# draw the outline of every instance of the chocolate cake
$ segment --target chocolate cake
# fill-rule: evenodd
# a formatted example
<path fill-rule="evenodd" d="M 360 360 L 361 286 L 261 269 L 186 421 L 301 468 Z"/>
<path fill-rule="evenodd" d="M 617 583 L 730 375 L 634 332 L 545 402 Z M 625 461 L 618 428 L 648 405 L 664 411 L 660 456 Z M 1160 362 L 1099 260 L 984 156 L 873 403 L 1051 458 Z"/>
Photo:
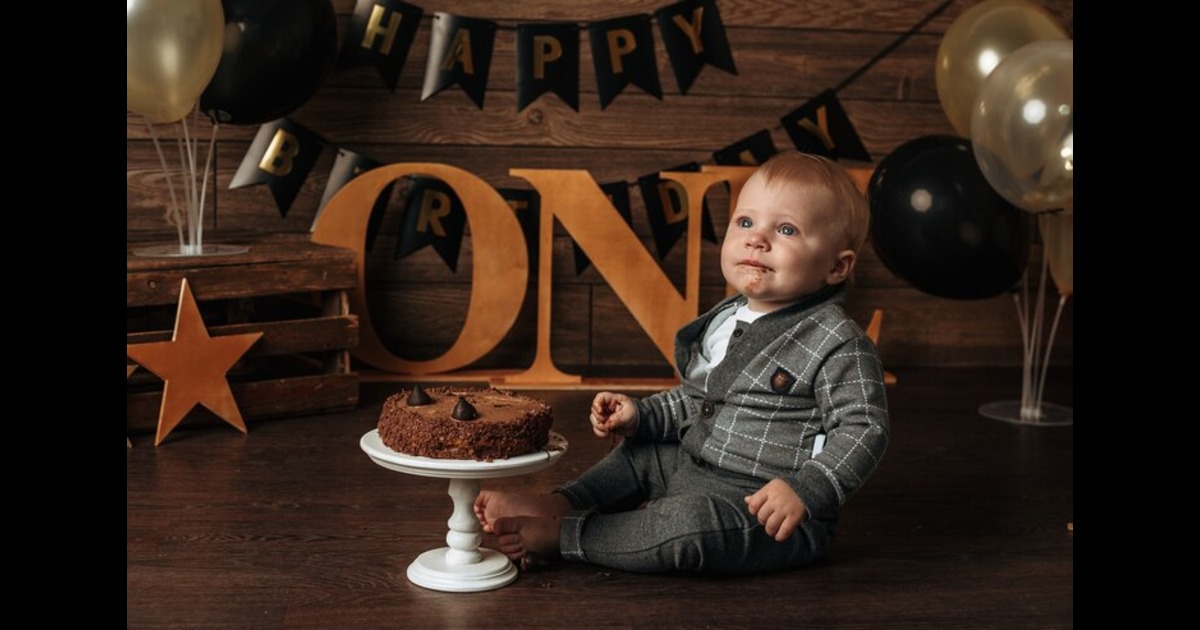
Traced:
<path fill-rule="evenodd" d="M 399 453 L 441 459 L 457 459 L 491 461 L 535 452 L 547 444 L 553 419 L 551 406 L 535 399 L 499 389 L 483 389 L 417 388 L 391 395 L 384 403 L 378 422 L 379 438 L 386 446 Z"/>

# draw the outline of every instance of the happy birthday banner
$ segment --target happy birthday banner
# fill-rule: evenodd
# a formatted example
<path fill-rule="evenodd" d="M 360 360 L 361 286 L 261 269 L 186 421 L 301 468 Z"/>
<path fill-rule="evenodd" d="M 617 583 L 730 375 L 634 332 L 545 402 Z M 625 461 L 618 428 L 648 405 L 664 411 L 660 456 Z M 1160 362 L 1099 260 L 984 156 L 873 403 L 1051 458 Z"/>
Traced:
<path fill-rule="evenodd" d="M 281 214 L 284 218 L 326 142 L 313 132 L 286 117 L 262 126 L 228 188 L 267 184 Z M 450 269 L 455 270 L 466 219 L 461 203 L 449 187 L 439 187 L 435 181 L 411 178 L 402 232 L 395 257 L 403 257 L 431 244 Z M 629 213 L 629 189 L 636 187 L 641 195 L 659 258 L 664 259 L 685 231 L 689 204 L 685 190 L 679 183 L 661 178 L 660 171 L 698 172 L 700 164 L 694 162 L 637 176 L 636 182 L 611 182 L 602 187 L 627 223 L 633 225 Z M 780 119 L 797 150 L 834 159 L 871 160 L 852 124 L 832 91 L 825 92 Z M 715 165 L 759 165 L 777 152 L 769 130 L 763 129 L 712 153 Z M 335 192 L 358 175 L 382 164 L 370 157 L 339 147 L 313 224 Z M 526 230 L 536 230 L 539 203 L 536 191 L 501 191 Z M 368 252 L 372 246 L 390 195 L 390 187 L 375 204 L 367 234 Z M 703 206 L 702 237 L 713 244 L 718 242 L 706 200 Z M 579 274 L 589 266 L 586 257 L 576 248 L 576 269 Z M 531 259 L 535 260 L 536 250 L 530 249 Z"/>
<path fill-rule="evenodd" d="M 684 0 L 653 12 L 614 18 L 585 24 L 591 49 L 601 109 L 606 108 L 627 85 L 632 84 L 661 100 L 662 92 L 659 80 L 651 20 L 655 21 L 682 94 L 686 94 L 705 64 L 738 74 L 715 0 Z M 437 11 L 432 15 L 432 26 L 420 101 L 424 101 L 457 83 L 481 110 L 483 106 L 498 22 Z M 549 91 L 555 94 L 574 110 L 579 111 L 580 24 L 575 22 L 535 22 L 516 25 L 518 112 Z M 401 0 L 357 0 L 338 59 L 338 69 L 367 64 L 374 65 L 387 86 L 394 91 L 425 10 Z"/>
<path fill-rule="evenodd" d="M 483 105 L 497 22 L 439 12 L 434 15 L 421 101 L 457 83 L 480 109 Z M 517 88 L 519 112 L 547 92 L 552 92 L 578 112 L 580 25 L 576 23 L 543 22 L 517 25 Z M 605 108 L 630 83 L 662 100 L 650 15 L 640 14 L 587 23 L 601 107 Z M 287 117 L 262 125 L 229 188 L 267 184 L 283 218 L 327 141 Z M 339 58 L 339 68 L 372 63 L 393 91 L 425 11 L 400 0 L 358 0 Z M 653 13 L 681 90 L 685 94 L 706 63 L 737 74 L 715 0 L 683 0 Z M 431 245 L 450 269 L 455 272 L 467 216 L 453 190 L 434 179 L 410 177 L 402 230 L 394 252 L 397 259 Z M 833 159 L 872 160 L 835 93 L 881 57 L 882 53 L 837 87 L 827 90 L 780 118 L 780 124 L 797 150 Z M 689 205 L 685 189 L 677 182 L 659 177 L 662 171 L 699 171 L 699 162 L 642 174 L 635 182 L 610 182 L 602 187 L 627 225 L 631 225 L 629 189 L 638 187 L 660 259 L 664 259 L 685 231 Z M 716 165 L 758 165 L 777 153 L 770 130 L 763 129 L 711 153 Z M 340 147 L 313 224 L 335 192 L 358 175 L 382 164 L 368 156 Z M 536 234 L 540 202 L 536 191 L 511 189 L 499 191 L 516 214 L 527 237 Z M 374 205 L 367 232 L 367 250 L 371 249 L 392 191 L 390 186 Z M 701 225 L 703 239 L 718 243 L 706 200 Z M 573 241 L 577 274 L 591 264 Z M 531 260 L 536 260 L 536 238 L 527 238 Z"/>

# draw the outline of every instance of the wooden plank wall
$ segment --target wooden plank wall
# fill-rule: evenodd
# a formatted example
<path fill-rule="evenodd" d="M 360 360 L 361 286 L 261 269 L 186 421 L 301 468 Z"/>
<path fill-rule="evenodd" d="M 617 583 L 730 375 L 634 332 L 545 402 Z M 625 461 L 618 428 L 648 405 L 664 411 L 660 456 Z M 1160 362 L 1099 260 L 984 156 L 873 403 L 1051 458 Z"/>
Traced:
<path fill-rule="evenodd" d="M 791 146 L 778 118 L 825 90 L 834 87 L 941 4 L 939 0 L 717 0 L 739 74 L 706 66 L 687 95 L 680 94 L 657 32 L 655 38 L 664 99 L 658 100 L 630 86 L 601 112 L 585 32 L 582 36 L 580 112 L 576 112 L 549 93 L 518 113 L 515 89 L 515 25 L 525 20 L 590 21 L 653 11 L 672 0 L 581 0 L 565 3 L 548 0 L 411 0 L 426 12 L 396 91 L 391 93 L 371 66 L 333 72 L 314 97 L 290 116 L 329 142 L 286 217 L 281 217 L 266 187 L 227 189 L 258 128 L 224 125 L 216 133 L 215 177 L 210 186 L 206 214 L 206 242 L 234 241 L 262 234 L 292 234 L 305 239 L 316 212 L 338 146 L 361 152 L 381 162 L 440 162 L 464 168 L 497 187 L 529 188 L 525 181 L 508 175 L 508 168 L 585 168 L 600 182 L 624 181 L 690 161 L 712 164 L 712 152 L 761 129 L 769 129 L 780 149 Z M 885 311 L 880 347 L 888 367 L 927 365 L 1019 365 L 1022 359 L 1016 310 L 1009 294 L 982 300 L 953 300 L 926 295 L 891 274 L 868 245 L 863 254 L 849 309 L 865 324 L 874 308 Z M 473 256 L 467 235 L 456 275 L 428 248 L 398 261 L 391 256 L 402 216 L 402 187 L 397 187 L 374 248 L 368 254 L 367 285 L 378 332 L 398 355 L 413 359 L 434 358 L 451 345 L 465 316 Z M 942 34 L 973 1 L 955 3 L 838 95 L 875 163 L 906 141 L 925 135 L 955 133 L 938 104 L 933 65 Z M 555 241 L 553 356 L 561 368 L 589 375 L 670 374 L 670 367 L 593 268 L 576 276 L 569 237 L 561 232 Z M 484 108 L 479 110 L 456 85 L 423 102 L 419 101 L 432 15 L 437 10 L 500 22 Z M 142 117 L 130 113 L 127 126 L 128 238 L 134 242 L 176 238 L 161 216 L 168 198 L 159 161 Z M 508 338 L 471 368 L 523 368 L 533 360 L 535 334 L 535 285 L 532 278 L 526 306 Z M 703 244 L 702 309 L 724 295 L 715 244 Z M 1051 359 L 1054 364 L 1072 364 L 1072 308 L 1068 300 Z M 653 253 L 652 235 L 636 186 L 631 192 L 635 230 Z M 660 263 L 679 286 L 684 278 L 682 242 Z M 1040 1 L 1070 32 L 1073 0 Z M 719 192 L 709 198 L 718 235 L 722 235 L 729 210 Z M 355 0 L 333 0 L 342 39 Z M 208 141 L 212 128 L 200 121 L 189 132 Z M 1036 283 L 1041 260 L 1035 247 L 1030 276 Z M 1058 295 L 1047 285 L 1050 308 Z"/>

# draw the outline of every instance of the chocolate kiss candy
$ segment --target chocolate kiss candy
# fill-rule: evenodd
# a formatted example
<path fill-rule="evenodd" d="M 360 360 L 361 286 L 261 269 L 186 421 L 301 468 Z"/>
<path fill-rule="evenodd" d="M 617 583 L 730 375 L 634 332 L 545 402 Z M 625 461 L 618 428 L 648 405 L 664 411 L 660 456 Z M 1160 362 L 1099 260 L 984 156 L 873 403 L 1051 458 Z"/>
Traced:
<path fill-rule="evenodd" d="M 479 415 L 475 407 L 463 397 L 459 396 L 458 400 L 451 413 L 451 417 L 456 420 L 467 421 L 477 419 Z"/>
<path fill-rule="evenodd" d="M 431 397 L 418 385 L 416 385 L 405 403 L 409 406 L 419 406 L 431 404 L 433 402 Z"/>

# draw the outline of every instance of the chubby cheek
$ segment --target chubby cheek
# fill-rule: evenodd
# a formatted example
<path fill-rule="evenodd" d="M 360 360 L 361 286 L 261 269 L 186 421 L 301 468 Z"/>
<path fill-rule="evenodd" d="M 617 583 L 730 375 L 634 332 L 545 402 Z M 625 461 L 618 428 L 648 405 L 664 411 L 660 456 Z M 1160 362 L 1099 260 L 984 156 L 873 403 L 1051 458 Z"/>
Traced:
<path fill-rule="evenodd" d="M 723 247 L 721 251 L 720 261 L 722 272 L 727 276 L 738 273 L 742 268 L 737 265 L 738 261 L 745 257 L 745 252 L 735 247 Z"/>
<path fill-rule="evenodd" d="M 720 263 L 723 274 L 728 278 L 734 272 L 736 264 L 736 253 L 729 245 L 727 240 L 721 249 L 720 258 Z"/>

